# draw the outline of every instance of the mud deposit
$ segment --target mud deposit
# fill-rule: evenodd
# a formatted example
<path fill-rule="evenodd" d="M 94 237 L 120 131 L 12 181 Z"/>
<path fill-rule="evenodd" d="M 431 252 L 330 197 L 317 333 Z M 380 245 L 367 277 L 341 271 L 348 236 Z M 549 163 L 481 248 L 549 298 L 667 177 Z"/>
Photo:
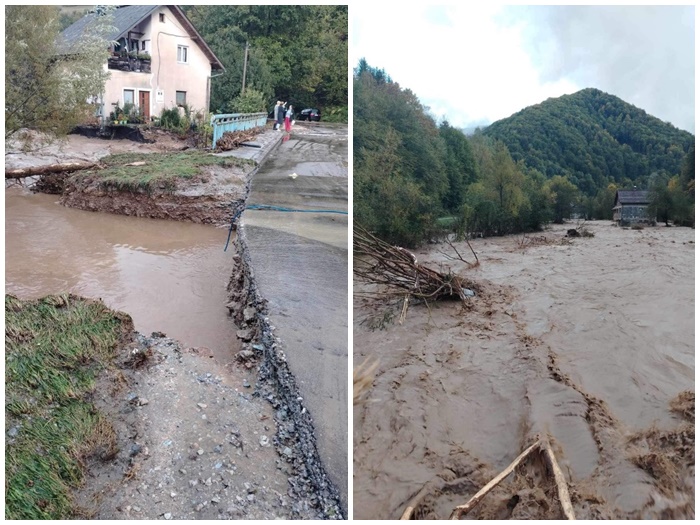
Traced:
<path fill-rule="evenodd" d="M 522 243 L 522 236 L 472 240 L 482 265 L 467 271 L 463 263 L 450 261 L 430 246 L 417 254 L 420 261 L 447 266 L 482 283 L 482 291 L 465 307 L 457 303 L 411 304 L 404 325 L 397 325 L 398 306 L 354 296 L 354 364 L 368 357 L 380 360 L 373 382 L 354 411 L 354 518 L 399 518 L 410 501 L 425 486 L 415 517 L 446 518 L 456 505 L 463 504 L 540 435 L 548 434 L 569 486 L 576 518 L 694 519 L 694 230 L 658 227 L 635 231 L 600 222 L 590 225 L 595 237 L 564 240 L 567 225 L 544 232 L 545 242 Z M 554 483 L 537 455 L 514 472 L 465 517 L 500 519 L 563 518 Z M 466 245 L 457 245 L 461 252 L 470 253 Z"/>

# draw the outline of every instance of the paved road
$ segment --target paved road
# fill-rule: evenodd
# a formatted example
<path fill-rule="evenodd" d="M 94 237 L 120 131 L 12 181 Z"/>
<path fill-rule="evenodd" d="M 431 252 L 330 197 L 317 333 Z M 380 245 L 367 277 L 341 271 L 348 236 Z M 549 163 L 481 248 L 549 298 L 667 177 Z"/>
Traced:
<path fill-rule="evenodd" d="M 319 452 L 329 477 L 339 490 L 346 512 L 348 491 L 348 347 L 348 269 L 348 245 L 347 214 L 265 211 L 250 209 L 252 205 L 272 205 L 305 210 L 331 209 L 348 212 L 348 145 L 347 126 L 300 126 L 273 151 L 253 179 L 247 205 L 239 226 L 245 231 L 251 262 L 261 294 L 268 302 L 270 320 L 286 354 L 289 366 L 297 381 L 307 408 L 314 419 Z"/>

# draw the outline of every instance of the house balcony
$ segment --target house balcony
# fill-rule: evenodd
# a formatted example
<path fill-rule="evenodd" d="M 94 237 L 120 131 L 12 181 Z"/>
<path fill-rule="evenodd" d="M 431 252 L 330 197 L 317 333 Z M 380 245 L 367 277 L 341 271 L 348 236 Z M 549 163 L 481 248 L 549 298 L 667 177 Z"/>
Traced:
<path fill-rule="evenodd" d="M 129 72 L 151 73 L 151 58 L 143 58 L 124 56 L 113 56 L 108 58 L 108 69 L 113 70 L 117 70 Z"/>

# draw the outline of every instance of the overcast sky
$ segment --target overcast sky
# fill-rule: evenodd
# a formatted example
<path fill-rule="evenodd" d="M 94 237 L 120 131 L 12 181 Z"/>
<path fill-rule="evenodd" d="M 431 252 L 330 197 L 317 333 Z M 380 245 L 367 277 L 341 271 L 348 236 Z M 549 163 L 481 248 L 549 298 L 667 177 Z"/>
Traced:
<path fill-rule="evenodd" d="M 691 6 L 503 6 L 467 3 L 451 6 L 405 4 L 405 8 L 374 2 L 357 2 L 351 6 L 351 32 L 350 63 L 354 68 L 363 56 L 371 66 L 382 68 L 404 88 L 410 88 L 437 118 L 445 116 L 454 127 L 469 128 L 507 117 L 525 107 L 588 87 L 593 87 L 614 95 L 677 127 L 694 133 L 695 117 L 694 91 L 695 63 L 694 37 L 695 9 Z"/>

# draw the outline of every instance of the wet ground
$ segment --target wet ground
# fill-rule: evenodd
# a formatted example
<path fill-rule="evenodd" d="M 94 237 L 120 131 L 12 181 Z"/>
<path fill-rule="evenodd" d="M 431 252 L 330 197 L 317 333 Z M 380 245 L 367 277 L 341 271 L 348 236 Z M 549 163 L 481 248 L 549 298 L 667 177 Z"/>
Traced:
<path fill-rule="evenodd" d="M 347 435 L 347 318 L 347 215 L 335 213 L 270 211 L 254 209 L 255 205 L 272 205 L 289 209 L 348 211 L 348 145 L 347 126 L 321 126 L 295 127 L 290 138 L 286 138 L 253 179 L 246 210 L 241 219 L 240 227 L 245 239 L 259 292 L 268 302 L 268 314 L 304 401 L 314 421 L 319 453 L 329 477 L 340 491 L 343 505 L 347 510 Z"/>
<path fill-rule="evenodd" d="M 441 476 L 467 476 L 476 486 L 433 497 L 426 516 L 446 516 L 515 458 L 539 434 L 551 434 L 564 470 L 573 488 L 574 507 L 579 518 L 693 518 L 694 455 L 688 456 L 688 442 L 694 448 L 694 431 L 670 408 L 681 391 L 694 391 L 694 230 L 658 227 L 637 231 L 599 222 L 590 226 L 596 237 L 564 241 L 565 228 L 543 232 L 544 241 L 523 244 L 523 236 L 472 240 L 482 265 L 470 271 L 463 264 L 449 261 L 434 247 L 418 252 L 419 261 L 445 265 L 484 284 L 484 292 L 471 300 L 468 309 L 456 303 L 410 306 L 404 325 L 386 320 L 399 317 L 395 307 L 355 296 L 354 361 L 359 364 L 368 356 L 379 360 L 379 368 L 366 400 L 354 410 L 354 518 L 399 518 L 408 502 L 424 484 Z M 683 465 L 674 467 L 676 481 L 669 483 L 646 460 L 665 454 L 647 442 L 641 456 L 637 435 L 664 434 L 666 444 Z M 499 517 L 515 516 L 525 503 L 523 478 L 516 478 L 512 493 L 499 494 L 503 502 L 485 500 L 486 508 L 510 509 Z M 544 508 L 553 501 L 548 496 L 532 508 Z M 461 252 L 469 254 L 466 244 L 457 244 Z M 531 510 L 531 517 L 547 517 Z"/>

